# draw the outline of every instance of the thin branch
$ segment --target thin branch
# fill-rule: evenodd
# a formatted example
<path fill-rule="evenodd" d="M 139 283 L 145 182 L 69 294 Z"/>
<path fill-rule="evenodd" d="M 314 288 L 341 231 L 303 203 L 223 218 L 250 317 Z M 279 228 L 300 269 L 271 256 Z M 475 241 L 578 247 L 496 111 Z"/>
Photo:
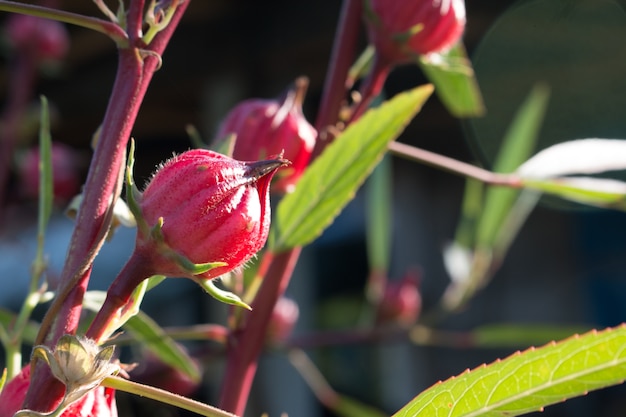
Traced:
<path fill-rule="evenodd" d="M 455 174 L 476 179 L 489 185 L 504 186 L 515 188 L 521 188 L 522 184 L 517 176 L 510 174 L 500 174 L 448 157 L 398 142 L 391 142 L 388 147 L 390 152 L 394 155 L 425 164 Z"/>
<path fill-rule="evenodd" d="M 23 14 L 50 19 L 90 29 L 104 34 L 110 37 L 118 46 L 123 48 L 128 46 L 128 36 L 120 26 L 112 22 L 97 18 L 45 7 L 35 5 L 12 2 L 13 1 L 0 0 L 0 11 L 10 12 Z"/>

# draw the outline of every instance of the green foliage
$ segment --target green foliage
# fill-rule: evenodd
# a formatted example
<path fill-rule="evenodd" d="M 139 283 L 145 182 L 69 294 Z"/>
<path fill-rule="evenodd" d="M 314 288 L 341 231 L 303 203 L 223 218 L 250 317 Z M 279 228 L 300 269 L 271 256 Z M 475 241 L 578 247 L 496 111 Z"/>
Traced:
<path fill-rule="evenodd" d="M 124 324 L 124 328 L 130 332 L 144 346 L 152 352 L 161 360 L 165 363 L 183 372 L 195 381 L 200 381 L 200 374 L 199 370 L 184 349 L 174 342 L 174 340 L 166 334 L 164 330 L 159 327 L 157 323 L 144 313 L 140 311 Z"/>
<path fill-rule="evenodd" d="M 391 253 L 392 225 L 392 198 L 393 184 L 392 165 L 389 157 L 385 157 L 373 172 L 366 184 L 366 196 L 367 200 L 366 207 L 366 234 L 368 259 L 370 270 L 383 271 L 388 271 Z"/>
<path fill-rule="evenodd" d="M 483 115 L 485 111 L 482 96 L 478 87 L 472 66 L 462 43 L 459 43 L 440 57 L 436 61 L 429 57 L 420 57 L 419 64 L 428 78 L 435 86 L 435 90 L 437 95 L 447 108 L 450 113 L 457 117 L 473 117 Z"/>
<path fill-rule="evenodd" d="M 365 179 L 374 168 L 386 151 L 388 143 L 398 137 L 405 127 L 419 111 L 433 90 L 432 86 L 426 85 L 400 94 L 380 106 L 365 113 L 357 122 L 352 124 L 330 145 L 325 150 L 304 173 L 294 192 L 286 196 L 278 205 L 276 218 L 273 223 L 273 234 L 269 245 L 274 252 L 279 252 L 310 243 L 322 233 L 352 198 Z"/>
<path fill-rule="evenodd" d="M 330 407 L 335 414 L 340 417 L 383 417 L 387 415 L 379 410 L 371 406 L 361 403 L 361 402 L 343 395 L 338 395 L 335 402 L 332 407 Z"/>
<path fill-rule="evenodd" d="M 517 169 L 533 152 L 538 135 L 540 126 L 546 110 L 548 98 L 548 90 L 542 86 L 537 86 L 531 92 L 529 96 L 518 111 L 504 138 L 502 146 L 494 165 L 493 170 L 499 173 L 510 173 Z M 487 191 L 483 211 L 477 227 L 477 246 L 491 248 L 501 232 L 501 227 L 519 194 L 517 190 L 499 187 L 490 187 Z"/>
<path fill-rule="evenodd" d="M 600 332 L 592 331 L 582 336 L 575 336 L 558 343 L 552 343 L 540 348 L 518 352 L 503 360 L 482 366 L 437 384 L 423 392 L 395 414 L 394 417 L 407 416 L 415 417 L 424 416 L 514 416 L 541 410 L 545 406 L 585 394 L 589 391 L 620 383 L 626 378 L 626 352 L 623 347 L 626 343 L 626 325 Z"/>
<path fill-rule="evenodd" d="M 40 244 L 43 244 L 43 237 L 52 211 L 53 195 L 53 182 L 52 161 L 51 149 L 52 145 L 51 141 L 49 115 L 47 99 L 41 95 L 41 117 L 39 135 L 40 161 L 39 203 L 39 216 L 38 233 L 40 237 Z"/>

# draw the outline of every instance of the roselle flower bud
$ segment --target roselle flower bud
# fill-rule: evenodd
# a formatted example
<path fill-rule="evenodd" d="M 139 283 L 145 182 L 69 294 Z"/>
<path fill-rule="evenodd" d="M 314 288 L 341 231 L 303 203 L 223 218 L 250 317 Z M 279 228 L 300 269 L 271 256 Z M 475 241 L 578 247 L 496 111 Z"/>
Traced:
<path fill-rule="evenodd" d="M 378 306 L 377 317 L 379 323 L 395 323 L 406 326 L 415 323 L 421 311 L 421 297 L 419 285 L 420 281 L 417 271 L 410 269 L 400 281 L 387 281 L 382 298 Z"/>
<path fill-rule="evenodd" d="M 281 193 L 292 191 L 297 181 L 307 166 L 314 148 L 317 135 L 317 131 L 308 123 L 302 112 L 302 105 L 308 84 L 308 80 L 301 78 L 296 82 L 296 88 L 288 92 L 283 101 L 254 99 L 244 101 L 230 111 L 221 125 L 216 135 L 217 139 L 222 139 L 231 134 L 237 135 L 232 157 L 242 160 L 254 160 L 263 159 L 277 155 L 281 155 L 291 162 L 290 166 L 282 168 L 276 175 L 272 190 Z"/>
<path fill-rule="evenodd" d="M 80 179 L 80 157 L 76 151 L 61 143 L 55 142 L 51 148 L 51 160 L 53 179 L 53 195 L 56 201 L 61 202 L 67 201 L 74 197 L 79 191 L 81 182 Z M 20 183 L 20 190 L 25 197 L 32 198 L 37 198 L 39 191 L 39 182 L 40 176 L 39 171 L 40 155 L 39 148 L 32 148 L 27 150 L 19 161 L 18 167 Z"/>
<path fill-rule="evenodd" d="M 291 334 L 299 316 L 299 309 L 297 304 L 294 300 L 284 297 L 280 297 L 274 307 L 268 327 L 267 334 L 267 340 L 272 343 L 280 343 L 285 341 Z"/>
<path fill-rule="evenodd" d="M 137 367 L 130 372 L 131 379 L 136 382 L 155 387 L 183 396 L 191 396 L 197 391 L 200 386 L 200 382 L 193 379 L 183 372 L 163 362 L 152 353 L 148 353 Z M 200 371 L 200 364 L 196 360 L 192 358 L 193 366 Z"/>
<path fill-rule="evenodd" d="M 86 394 L 79 399 L 67 407 L 60 415 L 60 417 L 118 417 L 115 399 L 115 392 L 112 388 L 98 387 L 86 393 Z M 12 417 L 21 408 L 30 383 L 30 365 L 26 365 L 16 377 L 6 383 L 0 395 L 0 417 Z"/>
<path fill-rule="evenodd" d="M 443 52 L 453 46 L 462 36 L 466 21 L 464 0 L 366 0 L 365 5 L 365 12 L 369 38 L 374 45 L 378 56 L 384 60 L 394 63 L 401 63 L 414 60 L 420 55 Z"/>
<path fill-rule="evenodd" d="M 39 62 L 46 61 L 58 61 L 64 58 L 69 48 L 69 36 L 63 24 L 57 21 L 19 14 L 15 14 L 8 17 L 5 29 L 5 34 L 12 46 L 21 51 L 29 54 Z"/>
<path fill-rule="evenodd" d="M 253 162 L 242 162 L 209 150 L 195 149 L 171 158 L 159 168 L 141 196 L 139 203 L 142 218 L 137 221 L 146 225 L 149 231 L 139 227 L 136 250 L 151 264 L 154 273 L 161 275 L 211 279 L 237 268 L 254 256 L 264 245 L 268 236 L 270 223 L 269 186 L 273 173 L 288 162 L 282 159 Z M 184 259 L 194 264 L 220 263 L 220 265 L 199 273 L 192 272 L 185 266 Z"/>

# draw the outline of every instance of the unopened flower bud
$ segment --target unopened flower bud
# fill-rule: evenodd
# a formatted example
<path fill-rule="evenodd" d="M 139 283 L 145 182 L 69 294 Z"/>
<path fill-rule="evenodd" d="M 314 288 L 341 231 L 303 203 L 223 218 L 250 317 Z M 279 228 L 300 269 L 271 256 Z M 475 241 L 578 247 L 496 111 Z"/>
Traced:
<path fill-rule="evenodd" d="M 267 340 L 273 343 L 285 342 L 291 334 L 299 316 L 299 309 L 297 304 L 294 300 L 284 297 L 278 298 L 278 300 L 273 309 L 268 328 L 267 335 Z"/>
<path fill-rule="evenodd" d="M 420 281 L 418 273 L 414 270 L 409 270 L 401 280 L 397 281 L 388 281 L 385 288 L 382 299 L 379 304 L 377 313 L 378 322 L 385 323 L 393 322 L 403 325 L 412 325 L 417 319 L 421 311 L 421 297 L 419 285 Z"/>
<path fill-rule="evenodd" d="M 118 417 L 115 399 L 115 392 L 113 389 L 100 386 L 88 392 L 83 396 L 71 404 L 61 413 L 59 417 L 89 417 L 93 416 L 102 417 Z M 0 394 L 0 417 L 13 417 L 16 412 L 22 409 L 22 404 L 25 398 L 30 382 L 30 365 L 26 365 L 16 377 L 7 382 Z"/>
<path fill-rule="evenodd" d="M 251 162 L 243 162 L 205 149 L 196 149 L 180 154 L 167 161 L 157 171 L 140 198 L 139 204 L 141 216 L 136 249 L 151 265 L 154 273 L 167 276 L 211 279 L 240 267 L 263 247 L 268 236 L 270 223 L 269 186 L 273 173 L 288 162 L 282 159 Z M 217 264 L 200 273 L 190 271 L 181 261 L 185 259 L 194 264 Z"/>
<path fill-rule="evenodd" d="M 52 144 L 51 153 L 51 160 L 53 180 L 53 196 L 57 202 L 65 202 L 70 200 L 79 192 L 80 186 L 80 157 L 76 151 L 61 143 L 56 142 Z M 39 191 L 39 183 L 40 175 L 39 171 L 40 155 L 39 148 L 31 148 L 25 152 L 18 165 L 21 191 L 23 195 L 29 198 L 37 198 Z"/>
<path fill-rule="evenodd" d="M 378 56 L 384 60 L 393 63 L 401 63 L 415 60 L 418 56 L 434 53 L 444 52 L 455 44 L 462 36 L 466 21 L 464 0 L 367 0 L 365 4 L 365 13 L 370 41 L 374 44 Z"/>
<path fill-rule="evenodd" d="M 13 47 L 31 55 L 38 61 L 58 61 L 64 58 L 69 48 L 69 37 L 66 29 L 60 22 L 26 15 L 15 14 L 10 16 L 7 20 L 5 28 L 5 33 L 10 43 Z"/>
<path fill-rule="evenodd" d="M 280 155 L 291 162 L 290 166 L 282 168 L 276 175 L 272 190 L 281 193 L 292 191 L 297 181 L 304 171 L 312 154 L 318 132 L 308 123 L 302 112 L 302 102 L 308 86 L 308 80 L 301 78 L 297 80 L 295 89 L 289 91 L 283 101 L 254 99 L 244 101 L 230 111 L 221 125 L 216 135 L 217 139 L 222 139 L 231 134 L 237 135 L 232 157 L 242 160 L 257 160 Z"/>
<path fill-rule="evenodd" d="M 183 372 L 163 362 L 152 353 L 148 353 L 144 359 L 130 374 L 133 381 L 152 386 L 183 396 L 190 396 L 199 389 L 200 382 L 195 380 Z M 200 373 L 200 366 L 198 362 L 192 358 L 192 364 Z"/>

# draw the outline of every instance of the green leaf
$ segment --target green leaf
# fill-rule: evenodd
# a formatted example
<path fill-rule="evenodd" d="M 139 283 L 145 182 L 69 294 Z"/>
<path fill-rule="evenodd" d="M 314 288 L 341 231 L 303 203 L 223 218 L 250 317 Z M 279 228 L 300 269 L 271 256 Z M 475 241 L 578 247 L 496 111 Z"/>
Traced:
<path fill-rule="evenodd" d="M 392 221 L 392 184 L 393 186 L 391 158 L 385 157 L 373 172 L 366 184 L 366 235 L 368 258 L 370 270 L 383 271 L 388 271 L 391 253 Z"/>
<path fill-rule="evenodd" d="M 609 171 L 626 170 L 626 140 L 590 138 L 562 142 L 542 150 L 521 165 L 516 171 L 519 176 L 526 178 L 547 178 L 575 174 L 595 174 Z"/>
<path fill-rule="evenodd" d="M 559 343 L 552 343 L 537 349 L 533 348 L 514 354 L 503 360 L 474 369 L 435 385 L 420 394 L 393 416 L 453 416 L 457 417 L 468 416 L 514 416 L 540 410 L 544 407 L 571 398 L 585 394 L 590 391 L 621 383 L 626 377 L 626 325 L 600 332 L 592 331 L 582 336 L 574 336 Z"/>
<path fill-rule="evenodd" d="M 541 124 L 548 102 L 548 89 L 540 85 L 532 90 L 529 96 L 522 105 L 504 138 L 502 146 L 494 165 L 494 171 L 500 173 L 510 173 L 517 169 L 531 154 L 535 146 Z M 502 225 L 505 219 L 519 194 L 518 190 L 500 187 L 489 187 L 485 199 L 485 203 L 477 229 L 477 242 L 479 246 L 491 248 L 498 236 Z"/>
<path fill-rule="evenodd" d="M 33 321 L 28 321 L 25 326 L 23 330 L 22 336 L 23 340 L 31 344 L 35 341 L 39 328 L 38 323 Z M 17 314 L 8 310 L 0 308 L 0 324 L 6 328 L 10 330 L 15 323 L 17 319 Z"/>
<path fill-rule="evenodd" d="M 7 379 L 7 368 L 4 368 L 2 373 L 0 376 L 0 393 L 2 392 L 2 388 L 3 389 Z"/>
<path fill-rule="evenodd" d="M 539 180 L 521 179 L 525 187 L 561 197 L 569 200 L 581 203 L 600 207 L 626 210 L 626 182 L 612 179 L 588 177 L 565 177 L 545 180 Z"/>
<path fill-rule="evenodd" d="M 337 395 L 336 402 L 333 402 L 331 409 L 337 416 L 344 417 L 385 417 L 388 415 L 373 407 L 343 395 Z"/>
<path fill-rule="evenodd" d="M 483 115 L 485 111 L 483 100 L 474 73 L 472 66 L 462 43 L 458 43 L 446 53 L 436 57 L 423 57 L 419 59 L 419 64 L 429 80 L 435 85 L 435 92 L 451 114 L 457 117 L 474 117 Z"/>
<path fill-rule="evenodd" d="M 154 353 L 157 357 L 165 363 L 183 372 L 195 381 L 200 381 L 200 373 L 198 368 L 194 365 L 194 361 L 189 356 L 178 344 L 161 329 L 157 323 L 144 313 L 140 311 L 132 317 L 124 324 L 124 328 L 130 332 L 144 346 Z"/>
<path fill-rule="evenodd" d="M 562 325 L 511 323 L 497 323 L 477 327 L 472 332 L 473 347 L 489 348 L 514 347 L 545 344 L 553 340 L 563 339 L 573 334 L 589 331 L 589 327 L 566 325 Z"/>
<path fill-rule="evenodd" d="M 433 90 L 432 85 L 424 85 L 398 95 L 374 109 L 367 111 L 356 123 L 352 124 L 331 144 L 324 151 L 305 172 L 293 193 L 286 195 L 277 207 L 270 246 L 274 252 L 282 252 L 291 248 L 308 244 L 320 235 L 354 196 L 357 190 L 385 153 L 389 142 L 398 137 L 405 127 L 420 109 Z"/>
<path fill-rule="evenodd" d="M 43 237 L 52 211 L 53 195 L 53 179 L 51 150 L 52 146 L 51 140 L 49 118 L 48 103 L 45 97 L 41 95 L 41 115 L 39 135 L 40 160 L 39 171 L 40 178 L 39 187 L 39 211 L 38 234 L 41 239 L 40 245 L 43 245 Z"/>

